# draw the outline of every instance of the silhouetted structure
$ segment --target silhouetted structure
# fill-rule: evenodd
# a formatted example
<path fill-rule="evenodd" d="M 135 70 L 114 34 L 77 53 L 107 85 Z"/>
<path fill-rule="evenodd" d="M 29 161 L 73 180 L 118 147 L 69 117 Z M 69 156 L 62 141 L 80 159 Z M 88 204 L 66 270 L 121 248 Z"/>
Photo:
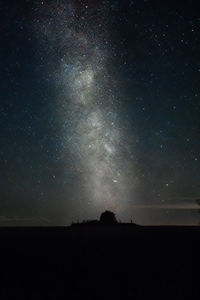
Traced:
<path fill-rule="evenodd" d="M 108 211 L 103 212 L 100 217 L 100 222 L 101 224 L 110 225 L 116 224 L 117 222 L 115 215 L 113 212 L 106 210 Z"/>
<path fill-rule="evenodd" d="M 114 213 L 112 211 L 106 210 L 100 215 L 100 219 L 98 220 L 85 220 L 81 222 L 75 222 L 77 223 L 72 222 L 71 226 L 76 227 L 80 227 L 78 226 L 85 227 L 101 227 L 105 225 L 111 225 L 116 227 L 123 226 L 129 226 L 133 227 L 134 226 L 139 226 L 136 224 L 131 220 L 131 223 L 124 223 L 120 221 L 122 220 L 117 221 L 117 220 Z"/>
<path fill-rule="evenodd" d="M 97 220 L 85 220 L 87 221 L 83 221 L 81 224 L 81 225 L 92 226 L 98 225 L 99 221 Z"/>

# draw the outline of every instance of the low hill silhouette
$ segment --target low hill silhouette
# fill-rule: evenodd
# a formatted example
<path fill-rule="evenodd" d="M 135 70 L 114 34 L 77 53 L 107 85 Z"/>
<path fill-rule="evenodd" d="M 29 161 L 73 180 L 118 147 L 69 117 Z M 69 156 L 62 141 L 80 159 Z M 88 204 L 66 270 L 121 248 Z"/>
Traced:
<path fill-rule="evenodd" d="M 121 223 L 121 221 L 117 221 L 116 217 L 114 212 L 107 210 L 105 210 L 105 211 L 101 213 L 99 220 L 96 219 L 92 220 L 85 220 L 81 222 L 72 223 L 71 226 L 92 226 L 116 226 L 129 225 L 133 226 L 133 225 L 137 226 L 138 225 L 132 222 L 130 223 Z"/>

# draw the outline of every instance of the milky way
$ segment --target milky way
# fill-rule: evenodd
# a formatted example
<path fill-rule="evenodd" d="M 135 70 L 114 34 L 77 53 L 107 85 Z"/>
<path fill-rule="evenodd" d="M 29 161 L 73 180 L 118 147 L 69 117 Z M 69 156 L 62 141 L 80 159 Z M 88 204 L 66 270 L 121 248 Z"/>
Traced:
<path fill-rule="evenodd" d="M 0 224 L 28 224 L 29 219 L 31 224 L 62 225 L 69 224 L 73 221 L 98 218 L 101 212 L 106 209 L 113 210 L 121 221 L 134 221 L 141 224 L 199 224 L 199 206 L 200 190 L 199 179 L 200 157 L 200 90 L 199 86 L 200 76 L 199 59 L 200 43 L 198 7 L 185 0 L 180 3 L 164 1 L 159 6 L 156 1 L 136 0 L 38 0 L 32 1 L 24 0 L 2 3 L 1 10 L 5 11 L 0 21 L 2 47 L 0 49 L 1 62 L 0 75 L 1 94 L 0 105 L 1 139 L 0 162 L 1 166 L 0 183 Z"/>
<path fill-rule="evenodd" d="M 107 68 L 110 55 L 107 19 L 107 6 L 99 7 L 85 6 L 83 11 L 78 11 L 78 7 L 72 2 L 64 5 L 60 2 L 53 6 L 45 7 L 46 15 L 42 23 L 43 43 L 46 52 L 49 57 L 55 55 L 58 65 L 52 69 L 55 77 L 55 85 L 58 90 L 57 100 L 58 118 L 62 119 L 62 129 L 61 142 L 63 145 L 63 153 L 71 166 L 71 170 L 67 169 L 66 172 L 74 172 L 76 177 L 79 177 L 82 188 L 88 205 L 95 206 L 102 209 L 112 209 L 118 212 L 123 206 L 128 192 L 124 172 L 126 159 L 122 160 L 122 126 L 119 121 L 117 104 L 118 100 L 114 93 L 114 84 Z"/>

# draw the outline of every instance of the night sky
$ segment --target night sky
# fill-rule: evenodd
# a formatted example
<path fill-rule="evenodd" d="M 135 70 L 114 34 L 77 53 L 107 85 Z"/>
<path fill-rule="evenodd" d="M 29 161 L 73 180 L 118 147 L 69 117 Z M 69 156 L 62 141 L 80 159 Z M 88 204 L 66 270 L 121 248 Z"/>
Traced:
<path fill-rule="evenodd" d="M 200 214 L 195 200 L 200 198 L 200 33 L 200 10 L 195 1 L 173 1 L 123 0 L 119 1 L 81 0 L 24 1 L 1 2 L 0 7 L 0 197 L 0 225 L 67 225 L 74 221 L 98 218 L 101 212 L 107 209 L 114 211 L 118 219 L 128 222 L 132 220 L 140 224 L 199 224 Z"/>

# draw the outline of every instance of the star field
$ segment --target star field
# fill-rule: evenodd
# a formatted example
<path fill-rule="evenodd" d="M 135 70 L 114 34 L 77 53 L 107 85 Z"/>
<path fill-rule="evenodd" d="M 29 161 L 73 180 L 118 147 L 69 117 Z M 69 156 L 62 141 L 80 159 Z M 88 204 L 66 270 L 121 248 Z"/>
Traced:
<path fill-rule="evenodd" d="M 2 4 L 0 8 L 3 15 L 0 28 L 3 42 L 0 52 L 2 59 L 0 70 L 1 100 L 0 104 L 1 136 L 0 158 L 1 168 L 0 207 L 2 224 L 39 224 L 50 224 L 65 225 L 77 220 L 97 218 L 104 209 L 114 210 L 119 218 L 125 221 L 132 219 L 141 224 L 197 224 L 199 220 L 198 206 L 196 202 L 200 195 L 199 173 L 200 161 L 200 91 L 199 87 L 200 73 L 199 55 L 200 51 L 200 15 L 195 1 L 117 1 L 71 1 L 20 1 L 12 5 Z"/>

